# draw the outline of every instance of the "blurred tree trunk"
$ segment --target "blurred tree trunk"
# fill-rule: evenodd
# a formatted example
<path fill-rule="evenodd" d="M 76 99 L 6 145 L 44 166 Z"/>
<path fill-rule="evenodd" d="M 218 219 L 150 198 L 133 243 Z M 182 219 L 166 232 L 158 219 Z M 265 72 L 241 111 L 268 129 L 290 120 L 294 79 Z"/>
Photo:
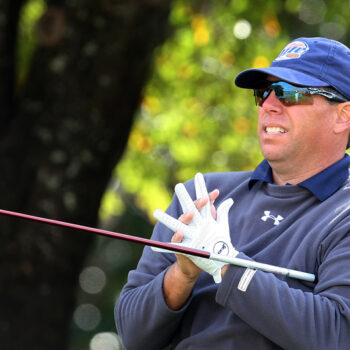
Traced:
<path fill-rule="evenodd" d="M 37 24 L 38 47 L 31 63 L 30 71 L 19 93 L 14 96 L 14 55 L 18 17 L 22 1 L 0 0 L 1 33 L 0 38 L 0 82 L 1 132 L 0 150 L 2 170 L 0 174 L 0 207 L 96 227 L 100 200 L 114 167 L 122 155 L 145 82 L 150 72 L 153 52 L 169 33 L 168 24 L 169 0 L 86 0 L 48 1 L 48 8 Z M 75 300 L 75 293 L 80 269 L 95 237 L 89 234 L 26 222 L 2 216 L 0 220 L 1 243 L 0 248 L 0 343 L 2 349 L 50 350 L 67 348 L 68 331 Z"/>

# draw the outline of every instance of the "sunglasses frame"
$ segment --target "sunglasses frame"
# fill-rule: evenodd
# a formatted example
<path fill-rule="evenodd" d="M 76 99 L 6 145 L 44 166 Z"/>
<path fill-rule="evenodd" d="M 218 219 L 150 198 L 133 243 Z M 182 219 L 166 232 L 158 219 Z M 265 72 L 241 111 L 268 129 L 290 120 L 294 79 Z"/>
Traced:
<path fill-rule="evenodd" d="M 320 88 L 322 87 L 312 87 L 296 86 L 292 84 L 282 81 L 275 82 L 267 82 L 271 84 L 263 88 L 254 89 L 254 93 L 255 101 L 256 105 L 261 107 L 273 90 L 276 96 L 282 104 L 286 106 L 298 105 L 308 105 L 313 104 L 312 95 L 319 95 L 323 96 L 329 100 L 336 102 L 347 102 L 348 100 L 334 89 L 330 87 Z"/>

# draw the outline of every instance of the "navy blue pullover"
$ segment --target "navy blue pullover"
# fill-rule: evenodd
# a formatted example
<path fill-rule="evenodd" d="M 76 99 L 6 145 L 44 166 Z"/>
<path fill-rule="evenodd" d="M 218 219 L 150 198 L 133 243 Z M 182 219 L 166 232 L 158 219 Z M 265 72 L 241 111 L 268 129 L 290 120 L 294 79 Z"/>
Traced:
<path fill-rule="evenodd" d="M 180 310 L 171 310 L 165 303 L 162 288 L 163 278 L 168 268 L 175 260 L 175 255 L 154 252 L 146 246 L 136 270 L 130 271 L 128 280 L 116 305 L 115 316 L 118 332 L 127 350 L 140 349 L 162 349 L 170 343 L 174 349 L 258 350 L 273 349 L 306 350 L 350 350 L 350 205 L 349 156 L 313 177 L 297 185 L 280 186 L 272 184 L 271 171 L 266 160 L 254 172 L 218 173 L 205 175 L 208 191 L 218 188 L 220 192 L 216 205 L 228 198 L 235 200 L 229 214 L 231 240 L 236 249 L 240 251 L 238 257 L 312 273 L 318 277 L 315 283 L 307 282 L 265 272 L 257 271 L 244 292 L 237 288 L 246 269 L 230 265 L 221 284 L 217 285 L 209 274 L 202 272 L 187 303 Z M 174 233 L 159 222 L 155 227 L 152 239 L 169 242 Z M 183 213 L 175 197 L 166 212 L 176 218 Z M 185 184 L 191 196 L 195 198 L 193 180 Z"/>

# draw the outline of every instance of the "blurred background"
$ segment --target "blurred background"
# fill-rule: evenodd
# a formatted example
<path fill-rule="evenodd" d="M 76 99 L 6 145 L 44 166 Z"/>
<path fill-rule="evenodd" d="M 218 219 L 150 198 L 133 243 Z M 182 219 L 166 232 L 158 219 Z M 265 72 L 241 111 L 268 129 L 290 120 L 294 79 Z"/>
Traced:
<path fill-rule="evenodd" d="M 149 238 L 155 222 L 151 215 L 155 208 L 167 209 L 175 184 L 190 179 L 197 172 L 237 171 L 255 168 L 262 158 L 255 135 L 256 113 L 252 92 L 236 88 L 233 81 L 238 72 L 247 68 L 268 66 L 270 62 L 291 39 L 303 36 L 324 36 L 350 44 L 350 2 L 342 0 L 223 0 L 217 1 L 199 0 L 0 0 L 0 149 L 1 161 L 0 184 L 0 208 L 96 227 Z M 114 324 L 113 311 L 115 303 L 131 269 L 135 268 L 144 247 L 135 244 L 2 216 L 0 220 L 0 349 L 123 350 Z"/>

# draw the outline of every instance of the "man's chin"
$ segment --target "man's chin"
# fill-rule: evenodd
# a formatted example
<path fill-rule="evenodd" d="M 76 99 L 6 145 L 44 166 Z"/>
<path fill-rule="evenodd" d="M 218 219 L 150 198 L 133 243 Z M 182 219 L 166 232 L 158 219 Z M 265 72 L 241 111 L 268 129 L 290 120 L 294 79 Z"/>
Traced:
<path fill-rule="evenodd" d="M 285 160 L 286 160 L 287 152 L 284 150 L 283 152 L 280 148 L 278 149 L 275 147 L 267 147 L 262 149 L 262 153 L 265 159 L 269 161 L 270 162 L 279 162 Z"/>

